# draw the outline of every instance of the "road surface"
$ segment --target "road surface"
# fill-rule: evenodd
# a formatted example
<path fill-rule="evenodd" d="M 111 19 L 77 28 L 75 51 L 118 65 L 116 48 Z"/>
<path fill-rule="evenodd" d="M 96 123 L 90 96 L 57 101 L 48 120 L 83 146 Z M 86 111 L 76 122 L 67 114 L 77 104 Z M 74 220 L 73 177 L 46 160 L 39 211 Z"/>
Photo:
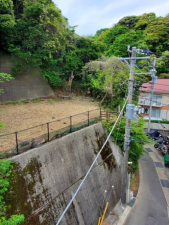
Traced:
<path fill-rule="evenodd" d="M 132 211 L 125 225 L 169 225 L 169 222 L 167 209 L 167 205 L 160 183 L 155 167 L 154 163 L 148 154 L 144 153 L 140 160 L 140 184 L 136 202 Z"/>

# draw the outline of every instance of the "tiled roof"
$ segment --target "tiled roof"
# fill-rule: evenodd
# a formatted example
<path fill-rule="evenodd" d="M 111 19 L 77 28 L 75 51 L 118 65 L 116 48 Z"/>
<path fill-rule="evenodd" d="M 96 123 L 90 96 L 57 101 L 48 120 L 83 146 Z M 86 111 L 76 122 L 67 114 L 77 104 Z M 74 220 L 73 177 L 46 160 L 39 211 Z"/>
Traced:
<path fill-rule="evenodd" d="M 157 79 L 157 84 L 154 84 L 154 87 L 153 92 L 156 93 L 156 92 L 159 93 L 169 93 L 169 79 Z M 151 83 L 143 83 L 139 90 L 142 91 L 146 92 L 150 92 L 151 88 Z"/>

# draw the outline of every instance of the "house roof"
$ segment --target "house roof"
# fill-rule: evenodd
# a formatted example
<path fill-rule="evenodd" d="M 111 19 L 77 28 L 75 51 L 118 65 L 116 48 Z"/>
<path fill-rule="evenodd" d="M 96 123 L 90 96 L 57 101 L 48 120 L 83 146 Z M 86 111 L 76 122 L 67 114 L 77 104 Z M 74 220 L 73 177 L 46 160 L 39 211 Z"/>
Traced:
<path fill-rule="evenodd" d="M 154 87 L 153 92 L 156 93 L 169 93 L 169 79 L 157 79 L 157 83 L 153 85 L 155 86 Z M 139 90 L 142 91 L 146 92 L 150 92 L 151 88 L 151 83 L 143 83 Z"/>

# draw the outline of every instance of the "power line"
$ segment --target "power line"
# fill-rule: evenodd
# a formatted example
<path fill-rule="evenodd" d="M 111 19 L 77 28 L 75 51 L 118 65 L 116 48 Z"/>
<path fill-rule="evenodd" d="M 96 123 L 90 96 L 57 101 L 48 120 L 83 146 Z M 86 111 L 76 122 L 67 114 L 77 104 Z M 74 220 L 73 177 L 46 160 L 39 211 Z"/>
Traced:
<path fill-rule="evenodd" d="M 62 191 L 56 196 L 51 200 L 47 202 L 47 203 L 42 206 L 27 218 L 28 219 L 35 215 L 46 208 L 48 205 L 61 195 L 64 194 L 65 191 L 67 190 L 83 178 L 86 174 L 86 173 L 83 175 L 74 182 L 69 186 Z M 99 166 L 102 166 L 107 159 L 113 155 L 113 153 L 112 153 L 108 155 L 104 160 L 93 167 L 92 170 L 93 170 Z"/>
<path fill-rule="evenodd" d="M 107 138 L 102 147 L 98 153 L 92 164 L 87 172 L 85 176 L 81 182 L 75 193 L 72 197 L 72 198 L 63 212 L 58 221 L 56 225 L 60 225 L 59 224 L 67 211 L 70 206 L 75 198 L 84 182 L 92 169 L 95 163 L 103 149 L 107 143 L 117 123 L 122 114 L 128 100 L 128 98 L 127 98 L 119 115 L 112 128 Z"/>

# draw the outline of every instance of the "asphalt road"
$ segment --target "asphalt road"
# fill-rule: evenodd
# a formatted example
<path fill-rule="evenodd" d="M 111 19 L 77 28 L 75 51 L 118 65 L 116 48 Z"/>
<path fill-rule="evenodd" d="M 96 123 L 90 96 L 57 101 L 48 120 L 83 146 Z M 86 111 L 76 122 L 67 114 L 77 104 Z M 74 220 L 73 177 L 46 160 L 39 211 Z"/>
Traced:
<path fill-rule="evenodd" d="M 144 154 L 140 160 L 140 184 L 136 202 L 132 211 L 125 225 L 169 225 L 169 222 L 167 210 L 167 205 L 160 183 L 155 167 L 154 163 L 148 154 L 144 153 Z"/>

